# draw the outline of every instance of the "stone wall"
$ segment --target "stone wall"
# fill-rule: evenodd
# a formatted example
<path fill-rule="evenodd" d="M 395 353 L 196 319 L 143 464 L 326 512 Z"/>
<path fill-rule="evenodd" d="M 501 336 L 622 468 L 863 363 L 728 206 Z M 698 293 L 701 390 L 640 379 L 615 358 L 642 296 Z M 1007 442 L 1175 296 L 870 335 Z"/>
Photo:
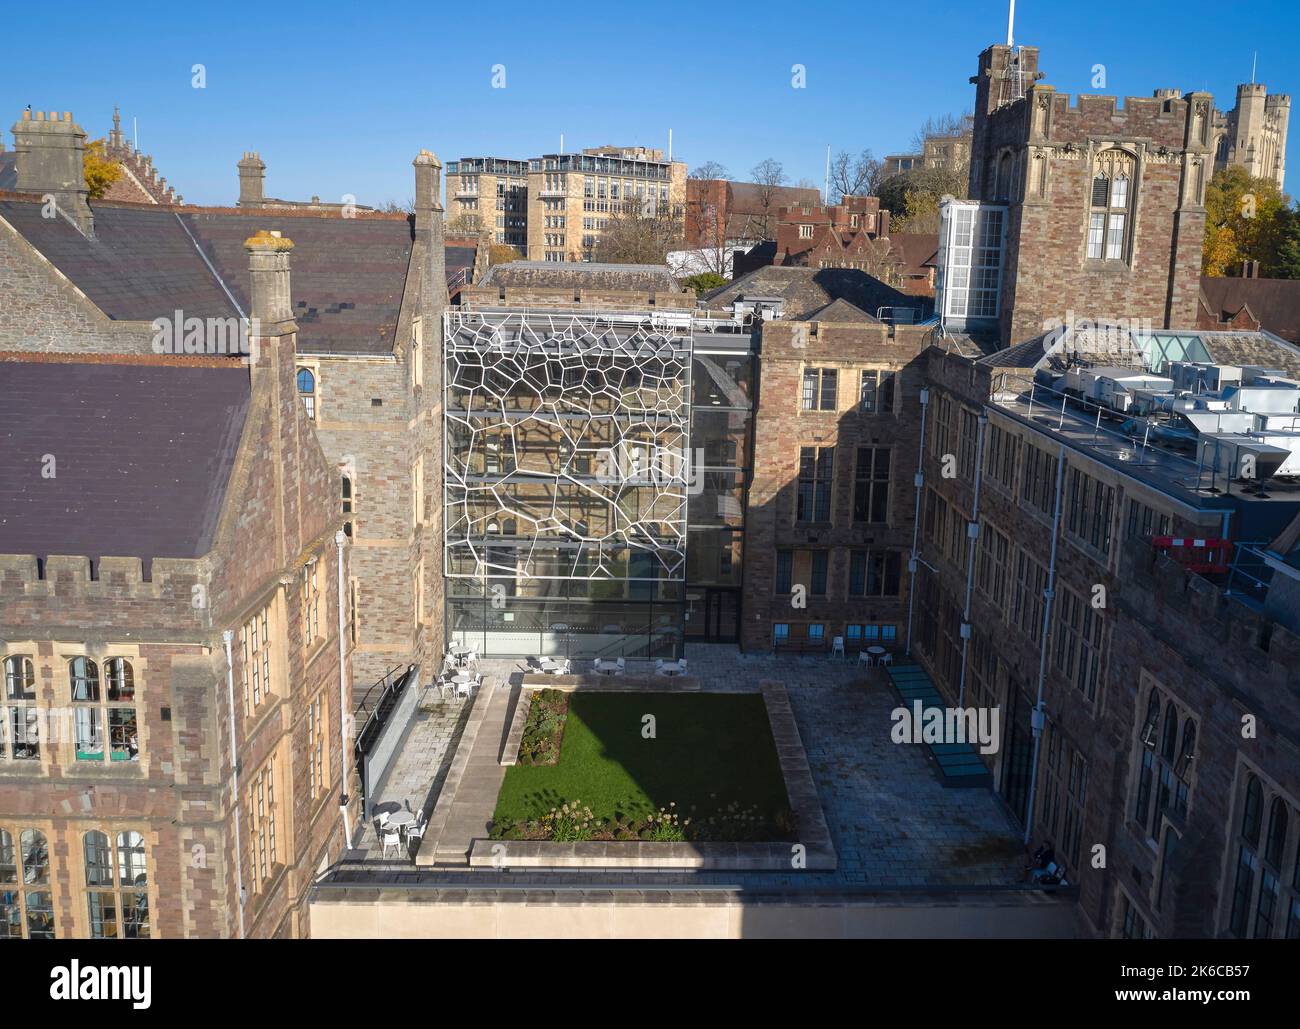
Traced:
<path fill-rule="evenodd" d="M 773 321 L 763 323 L 757 408 L 754 418 L 754 471 L 748 494 L 745 549 L 745 599 L 740 646 L 749 652 L 772 648 L 772 623 L 825 623 L 827 643 L 850 622 L 897 624 L 901 638 L 906 606 L 906 575 L 902 573 L 898 597 L 869 599 L 848 597 L 851 549 L 898 550 L 903 567 L 910 544 L 915 497 L 913 484 L 920 424 L 918 398 L 924 375 L 923 353 L 927 345 L 924 329 L 902 326 Z M 853 505 L 856 447 L 860 445 L 892 448 L 888 524 L 853 524 Z M 795 523 L 800 447 L 835 447 L 831 523 Z M 830 550 L 827 595 L 808 598 L 806 609 L 793 609 L 789 595 L 775 595 L 776 550 L 781 548 Z M 860 377 L 864 368 L 895 370 L 894 411 L 883 415 L 858 412 Z M 802 378 L 805 367 L 834 368 L 838 373 L 838 394 L 835 411 L 802 410 Z"/>

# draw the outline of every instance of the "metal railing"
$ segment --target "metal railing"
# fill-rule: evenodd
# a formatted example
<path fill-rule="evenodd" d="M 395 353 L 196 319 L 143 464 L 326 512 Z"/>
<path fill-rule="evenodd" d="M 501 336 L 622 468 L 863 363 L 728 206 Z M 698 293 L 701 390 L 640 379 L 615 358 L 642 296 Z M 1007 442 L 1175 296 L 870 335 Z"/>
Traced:
<path fill-rule="evenodd" d="M 354 714 L 361 727 L 357 734 L 354 746 L 357 757 L 362 759 L 381 732 L 403 691 L 409 686 L 418 666 L 411 664 L 406 666 L 396 665 L 391 668 L 368 689 L 357 706 Z"/>

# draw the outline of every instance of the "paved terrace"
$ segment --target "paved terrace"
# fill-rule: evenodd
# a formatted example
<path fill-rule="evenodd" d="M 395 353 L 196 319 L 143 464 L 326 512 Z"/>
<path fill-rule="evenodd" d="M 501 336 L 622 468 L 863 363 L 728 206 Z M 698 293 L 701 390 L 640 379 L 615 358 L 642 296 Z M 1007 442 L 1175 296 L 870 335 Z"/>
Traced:
<path fill-rule="evenodd" d="M 742 655 L 732 646 L 694 645 L 685 648 L 691 672 L 706 686 L 733 683 L 737 677 L 784 682 L 839 859 L 834 872 L 768 872 L 580 870 L 514 871 L 460 867 L 416 867 L 411 855 L 383 858 L 371 823 L 366 825 L 357 850 L 329 878 L 336 885 L 394 885 L 469 887 L 636 888 L 857 889 L 985 888 L 1016 885 L 1024 858 L 1015 824 L 999 797 L 985 789 L 947 789 L 940 785 L 920 745 L 895 745 L 890 739 L 890 712 L 899 704 L 883 672 L 831 657 Z M 475 715 L 469 703 L 443 702 L 434 691 L 422 698 L 407 739 L 375 802 L 431 814 L 454 759 L 458 741 Z M 483 714 L 499 706 L 498 719 L 513 707 L 526 666 L 522 659 L 480 661 L 486 680 Z M 629 675 L 653 670 L 651 662 L 629 662 Z M 437 828 L 431 825 L 425 846 L 431 846 Z M 465 782 L 478 773 L 468 768 Z"/>

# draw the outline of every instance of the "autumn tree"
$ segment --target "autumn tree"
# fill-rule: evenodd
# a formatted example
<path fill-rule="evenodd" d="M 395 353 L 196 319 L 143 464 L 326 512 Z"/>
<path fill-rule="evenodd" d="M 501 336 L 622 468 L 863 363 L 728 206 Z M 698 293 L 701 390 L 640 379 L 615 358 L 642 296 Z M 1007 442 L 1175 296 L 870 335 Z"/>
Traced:
<path fill-rule="evenodd" d="M 105 156 L 106 141 L 102 137 L 86 144 L 84 153 L 83 164 L 84 177 L 88 192 L 88 199 L 95 200 L 102 198 L 113 184 L 121 178 L 123 171 L 121 165 Z"/>
<path fill-rule="evenodd" d="M 888 177 L 878 191 L 882 208 L 891 211 L 891 231 L 919 233 L 938 233 L 939 211 L 943 196 L 950 195 L 960 199 L 966 197 L 968 185 L 966 174 L 961 169 L 935 168 L 917 168 Z"/>
<path fill-rule="evenodd" d="M 488 258 L 489 266 L 522 260 L 522 256 L 518 249 L 512 245 L 501 243 L 493 243 L 489 245 Z"/>
<path fill-rule="evenodd" d="M 1287 264 L 1283 259 L 1284 249 L 1288 249 L 1294 215 L 1290 208 L 1290 200 L 1271 179 L 1253 178 L 1241 166 L 1230 166 L 1216 171 L 1207 187 L 1205 196 L 1206 226 L 1203 247 L 1202 274 L 1208 276 L 1239 274 L 1243 261 L 1258 261 L 1263 277 L 1277 277 Z"/>

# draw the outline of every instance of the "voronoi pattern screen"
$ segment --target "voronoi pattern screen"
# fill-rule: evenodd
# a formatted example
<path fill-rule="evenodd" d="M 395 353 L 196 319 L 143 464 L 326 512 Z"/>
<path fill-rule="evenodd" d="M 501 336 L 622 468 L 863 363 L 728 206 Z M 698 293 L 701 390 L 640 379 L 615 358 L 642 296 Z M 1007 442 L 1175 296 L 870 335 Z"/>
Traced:
<path fill-rule="evenodd" d="M 447 575 L 484 580 L 569 579 L 684 580 L 685 568 L 691 339 L 689 326 L 651 315 L 562 312 L 452 312 L 445 320 L 445 533 Z"/>

